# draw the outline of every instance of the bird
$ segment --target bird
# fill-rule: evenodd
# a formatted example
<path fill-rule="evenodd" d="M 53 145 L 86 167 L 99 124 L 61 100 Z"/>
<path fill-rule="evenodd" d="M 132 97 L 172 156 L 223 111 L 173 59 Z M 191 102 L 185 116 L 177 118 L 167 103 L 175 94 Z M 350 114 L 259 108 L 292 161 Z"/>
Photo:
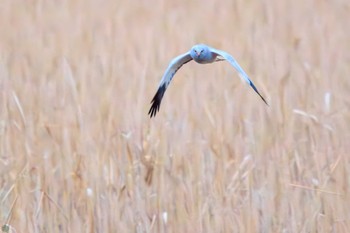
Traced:
<path fill-rule="evenodd" d="M 249 77 L 234 58 L 228 53 L 224 51 L 216 49 L 204 44 L 195 44 L 189 51 L 174 58 L 170 62 L 158 86 L 158 89 L 151 102 L 151 106 L 148 114 L 151 118 L 155 116 L 159 110 L 161 102 L 163 98 L 165 92 L 174 76 L 179 69 L 185 64 L 193 60 L 200 64 L 207 64 L 219 61 L 227 61 L 235 68 L 242 79 L 247 82 L 260 97 L 264 101 L 267 106 L 268 104 L 264 98 L 259 92 Z"/>

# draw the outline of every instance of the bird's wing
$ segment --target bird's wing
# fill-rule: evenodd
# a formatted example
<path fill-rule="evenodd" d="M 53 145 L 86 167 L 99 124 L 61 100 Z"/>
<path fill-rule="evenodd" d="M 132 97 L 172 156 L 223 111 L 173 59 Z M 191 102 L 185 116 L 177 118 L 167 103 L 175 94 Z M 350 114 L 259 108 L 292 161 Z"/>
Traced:
<path fill-rule="evenodd" d="M 261 98 L 264 102 L 268 105 L 267 101 L 264 98 L 259 92 L 253 83 L 245 72 L 240 66 L 236 60 L 229 54 L 224 51 L 219 50 L 212 48 L 210 48 L 210 51 L 215 54 L 222 57 L 230 63 L 238 72 L 241 78 L 243 78 L 254 90 Z"/>
<path fill-rule="evenodd" d="M 187 53 L 180 55 L 176 57 L 172 60 L 171 61 L 162 78 L 159 84 L 158 90 L 157 91 L 151 102 L 151 107 L 148 113 L 151 117 L 155 116 L 157 112 L 158 111 L 164 94 L 167 88 L 175 74 L 181 67 L 183 65 L 188 62 L 192 60 L 191 55 L 190 57 L 190 52 L 187 52 Z"/>

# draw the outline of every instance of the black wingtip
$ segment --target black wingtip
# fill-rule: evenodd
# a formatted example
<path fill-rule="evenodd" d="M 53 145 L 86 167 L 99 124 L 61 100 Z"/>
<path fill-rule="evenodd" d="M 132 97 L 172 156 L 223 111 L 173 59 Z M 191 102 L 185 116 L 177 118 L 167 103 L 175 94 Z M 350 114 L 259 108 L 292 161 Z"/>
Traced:
<path fill-rule="evenodd" d="M 153 98 L 151 102 L 151 107 L 148 113 L 148 114 L 150 117 L 150 118 L 154 117 L 159 110 L 162 99 L 165 92 L 166 88 L 165 84 L 158 88 L 157 92 Z"/>
<path fill-rule="evenodd" d="M 250 84 L 251 86 L 254 90 L 261 98 L 265 103 L 268 107 L 269 105 L 262 95 L 261 95 L 255 86 L 251 81 Z"/>
<path fill-rule="evenodd" d="M 260 96 L 260 93 L 258 93 L 261 98 L 265 103 L 268 107 L 269 105 L 268 103 L 261 94 Z"/>

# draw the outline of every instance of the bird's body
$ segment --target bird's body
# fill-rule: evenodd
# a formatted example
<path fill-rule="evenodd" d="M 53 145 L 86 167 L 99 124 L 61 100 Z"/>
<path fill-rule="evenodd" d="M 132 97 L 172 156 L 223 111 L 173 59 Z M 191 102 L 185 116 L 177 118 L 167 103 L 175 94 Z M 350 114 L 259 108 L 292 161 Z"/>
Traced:
<path fill-rule="evenodd" d="M 206 45 L 202 44 L 197 44 L 191 48 L 191 50 L 183 54 L 176 57 L 171 61 L 162 78 L 159 85 L 157 92 L 151 102 L 152 105 L 149 111 L 150 118 L 151 117 L 155 116 L 160 106 L 161 101 L 166 90 L 171 81 L 175 74 L 181 66 L 192 60 L 200 64 L 205 64 L 212 63 L 218 61 L 226 60 L 238 71 L 240 76 L 248 83 L 267 105 L 267 103 L 265 100 L 260 94 L 255 86 L 248 76 L 231 55 L 223 51 L 215 49 Z"/>

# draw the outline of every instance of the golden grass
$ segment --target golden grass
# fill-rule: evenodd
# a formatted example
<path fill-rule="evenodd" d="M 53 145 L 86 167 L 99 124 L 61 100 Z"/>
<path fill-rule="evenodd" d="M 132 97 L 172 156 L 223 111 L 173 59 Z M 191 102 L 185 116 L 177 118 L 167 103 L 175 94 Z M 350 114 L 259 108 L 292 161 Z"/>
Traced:
<path fill-rule="evenodd" d="M 4 231 L 13 232 L 347 232 L 350 227 L 350 163 L 349 158 L 350 122 L 349 99 L 350 56 L 349 5 L 348 1 L 212 1 L 129 1 L 38 1 L 3 0 L 0 4 L 0 216 Z M 159 115 L 150 120 L 147 113 L 161 76 L 171 58 L 185 51 L 199 41 L 230 52 L 241 64 L 271 105 L 267 107 L 251 89 L 241 83 L 235 71 L 225 62 L 209 65 L 188 64 L 178 72 L 164 98 Z"/>

